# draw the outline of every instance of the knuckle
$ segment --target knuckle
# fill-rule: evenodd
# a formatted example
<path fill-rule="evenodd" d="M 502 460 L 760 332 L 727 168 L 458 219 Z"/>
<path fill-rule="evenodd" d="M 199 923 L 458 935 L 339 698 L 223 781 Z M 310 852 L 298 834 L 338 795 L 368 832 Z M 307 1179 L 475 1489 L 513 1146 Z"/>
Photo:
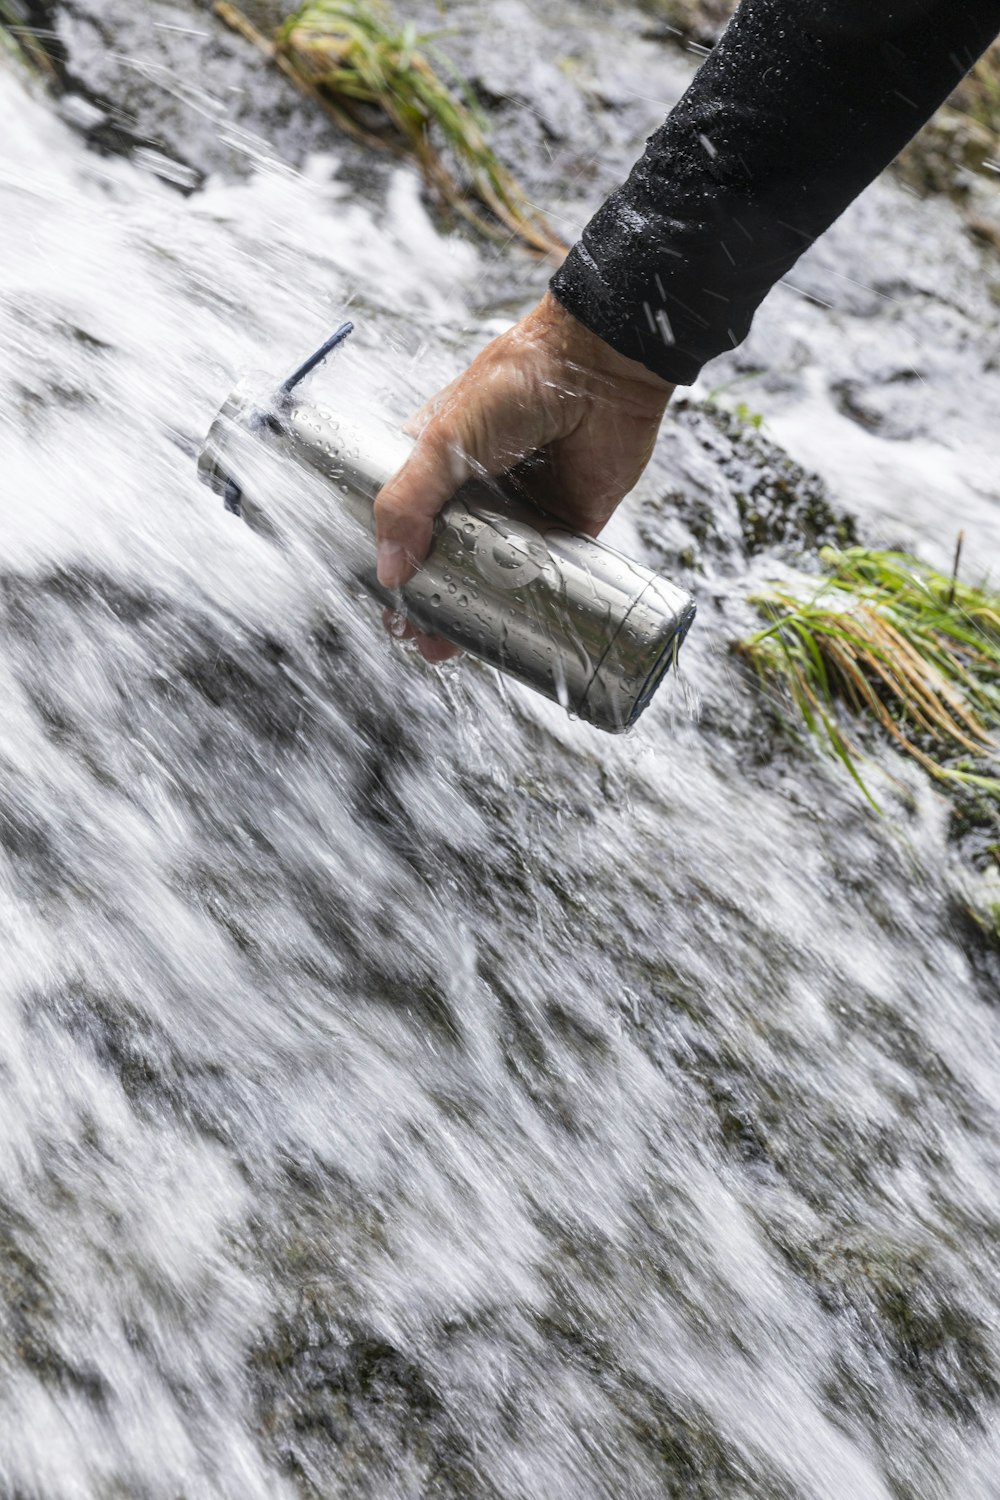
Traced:
<path fill-rule="evenodd" d="M 405 518 L 407 513 L 406 503 L 393 491 L 388 491 L 388 486 L 376 496 L 373 507 L 376 520 L 381 523 L 386 523 Z"/>
<path fill-rule="evenodd" d="M 415 454 L 423 463 L 440 464 L 455 442 L 454 424 L 450 416 L 439 413 L 434 415 L 424 427 L 418 440 Z"/>

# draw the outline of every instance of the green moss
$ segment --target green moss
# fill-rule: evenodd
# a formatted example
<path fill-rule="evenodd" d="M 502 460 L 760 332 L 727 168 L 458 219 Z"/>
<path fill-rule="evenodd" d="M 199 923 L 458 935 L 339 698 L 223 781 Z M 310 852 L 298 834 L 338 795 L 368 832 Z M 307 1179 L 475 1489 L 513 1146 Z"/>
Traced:
<path fill-rule="evenodd" d="M 974 868 L 984 872 L 1000 867 L 1000 802 L 978 785 L 956 785 L 953 790 L 949 837 L 959 846 Z"/>
<path fill-rule="evenodd" d="M 765 434 L 762 416 L 741 403 L 731 411 L 710 397 L 703 403 L 680 397 L 672 406 L 674 425 L 687 430 L 707 456 L 712 471 L 735 505 L 741 550 L 749 556 L 778 547 L 787 554 L 813 553 L 823 543 L 846 547 L 857 541 L 854 519 L 835 506 L 827 486 L 818 475 L 803 468 Z M 715 493 L 706 493 L 695 466 L 691 471 L 693 483 L 646 501 L 638 516 L 638 528 L 654 564 L 667 570 L 678 566 L 697 567 L 711 554 L 724 558 L 734 550 L 734 527 Z M 672 553 L 663 545 L 666 519 L 673 527 L 678 521 L 686 527 L 694 544 Z"/>
<path fill-rule="evenodd" d="M 1000 947 L 1000 902 L 992 902 L 980 907 L 967 907 L 968 917 L 978 931 L 990 942 Z"/>
<path fill-rule="evenodd" d="M 764 418 L 741 401 L 732 412 L 710 399 L 701 410 L 704 416 L 727 441 L 731 451 L 719 463 L 736 503 L 744 545 L 750 555 L 779 545 L 810 551 L 826 543 L 847 547 L 857 540 L 854 521 L 848 514 L 836 510 L 823 480 L 796 463 L 761 431 Z"/>

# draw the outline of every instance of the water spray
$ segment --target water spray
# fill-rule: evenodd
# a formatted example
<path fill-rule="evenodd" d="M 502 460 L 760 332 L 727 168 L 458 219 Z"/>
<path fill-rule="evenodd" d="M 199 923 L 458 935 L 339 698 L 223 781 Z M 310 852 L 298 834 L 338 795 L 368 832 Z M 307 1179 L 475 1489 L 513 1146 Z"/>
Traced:
<path fill-rule="evenodd" d="M 528 502 L 512 477 L 468 479 L 438 515 L 430 553 L 401 592 L 384 589 L 375 576 L 373 501 L 411 453 L 414 441 L 376 414 L 325 410 L 300 396 L 301 382 L 352 333 L 353 324 L 345 323 L 262 403 L 243 385 L 229 397 L 211 428 L 199 460 L 199 472 L 236 515 L 257 477 L 253 450 L 262 444 L 320 474 L 332 497 L 372 541 L 359 552 L 358 580 L 382 603 L 405 613 L 420 630 L 446 639 L 602 729 L 618 733 L 634 724 L 663 680 L 694 617 L 695 604 L 689 593 L 601 542 L 575 530 Z M 252 497 L 266 512 L 266 495 Z"/>

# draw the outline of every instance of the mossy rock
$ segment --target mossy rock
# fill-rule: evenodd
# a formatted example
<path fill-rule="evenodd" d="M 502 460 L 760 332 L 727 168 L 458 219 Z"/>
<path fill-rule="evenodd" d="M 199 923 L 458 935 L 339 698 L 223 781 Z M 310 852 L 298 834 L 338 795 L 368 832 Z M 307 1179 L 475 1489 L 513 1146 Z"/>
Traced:
<path fill-rule="evenodd" d="M 662 1483 L 665 1500 L 792 1500 L 796 1493 L 789 1484 L 757 1455 L 751 1456 L 721 1434 L 709 1416 L 694 1404 L 682 1403 L 647 1382 L 633 1378 L 621 1395 L 627 1399 L 626 1422 L 644 1450 L 652 1454 Z"/>
<path fill-rule="evenodd" d="M 251 1375 L 257 1394 L 260 1429 L 279 1466 L 309 1500 L 379 1500 L 388 1494 L 425 1495 L 445 1500 L 495 1500 L 493 1488 L 476 1470 L 470 1449 L 418 1359 L 371 1330 L 340 1319 L 318 1288 L 307 1288 L 296 1311 L 278 1322 L 251 1356 Z"/>
<path fill-rule="evenodd" d="M 110 1399 L 110 1387 L 96 1368 L 73 1360 L 59 1348 L 59 1323 L 57 1302 L 42 1266 L 43 1255 L 34 1251 L 31 1228 L 16 1212 L 0 1201 L 0 1319 L 0 1370 L 19 1365 L 48 1387 L 84 1400 L 103 1410 Z"/>
<path fill-rule="evenodd" d="M 827 1312 L 847 1321 L 864 1365 L 874 1374 L 873 1359 L 881 1362 L 895 1376 L 903 1380 L 923 1409 L 965 1423 L 983 1424 L 1000 1394 L 993 1346 L 986 1326 L 973 1312 L 932 1247 L 899 1245 L 886 1237 L 858 1233 L 784 1252 Z"/>
<path fill-rule="evenodd" d="M 744 551 L 749 557 L 778 547 L 793 556 L 815 551 L 823 545 L 848 546 L 857 542 L 856 522 L 849 514 L 836 508 L 826 484 L 818 475 L 803 468 L 760 430 L 759 421 L 743 407 L 732 412 L 712 401 L 698 403 L 682 400 L 675 405 L 676 420 L 691 430 L 710 458 L 734 503 Z M 699 534 L 698 501 L 683 503 L 692 513 L 689 525 L 700 544 L 708 540 L 707 534 Z M 711 505 L 703 501 L 705 525 L 711 527 Z"/>
<path fill-rule="evenodd" d="M 984 871 L 1000 868 L 1000 802 L 980 787 L 966 784 L 956 786 L 951 791 L 951 809 L 948 832 L 951 840 L 957 844 L 962 854 L 977 870 Z M 985 775 L 990 768 L 986 762 L 980 768 Z"/>

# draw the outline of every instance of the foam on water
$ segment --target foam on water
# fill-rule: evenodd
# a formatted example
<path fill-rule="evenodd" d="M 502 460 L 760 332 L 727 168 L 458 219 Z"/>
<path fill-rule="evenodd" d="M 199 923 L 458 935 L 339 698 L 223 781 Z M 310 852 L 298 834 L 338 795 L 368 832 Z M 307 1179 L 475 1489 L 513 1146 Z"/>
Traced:
<path fill-rule="evenodd" d="M 480 334 L 471 317 L 490 256 L 434 229 L 403 171 L 382 205 L 352 197 L 327 159 L 299 175 L 264 155 L 254 176 L 183 199 L 135 165 L 91 155 L 46 108 L 0 74 L 0 442 L 0 1090 L 0 1491 L 35 1499 L 255 1500 L 255 1496 L 722 1497 L 918 1497 L 996 1494 L 995 1409 L 1000 1376 L 996 1090 L 1000 1029 L 979 961 L 956 926 L 944 803 L 909 767 L 879 788 L 894 816 L 881 822 L 813 751 L 764 750 L 755 695 L 736 676 L 725 646 L 745 616 L 731 581 L 709 578 L 684 667 L 705 708 L 700 727 L 663 690 L 631 737 L 611 739 L 468 662 L 435 673 L 385 638 L 377 611 L 336 580 L 310 508 L 283 549 L 231 518 L 193 475 L 197 443 L 221 400 L 246 367 L 289 368 L 349 310 L 360 326 L 350 375 L 400 413 L 440 382 Z M 624 515 L 612 542 L 641 548 Z"/>

